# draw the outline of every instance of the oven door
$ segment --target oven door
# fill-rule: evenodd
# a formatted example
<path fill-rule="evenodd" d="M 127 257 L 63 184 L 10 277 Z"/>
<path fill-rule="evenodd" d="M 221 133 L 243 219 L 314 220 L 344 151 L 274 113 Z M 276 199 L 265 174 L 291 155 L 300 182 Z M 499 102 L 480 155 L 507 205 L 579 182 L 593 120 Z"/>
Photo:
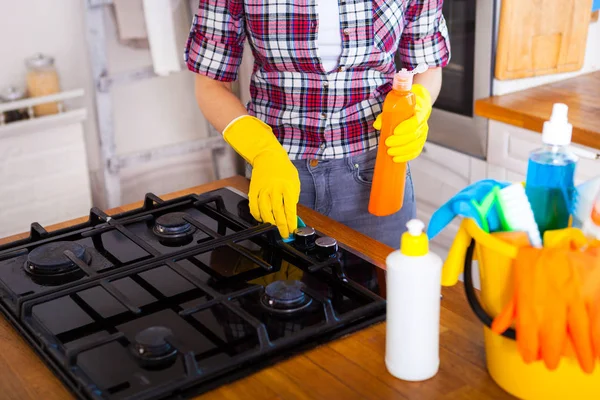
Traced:
<path fill-rule="evenodd" d="M 495 1 L 485 0 L 445 0 L 443 10 L 449 31 L 452 55 L 449 65 L 443 69 L 443 82 L 441 91 L 433 109 L 430 120 L 429 141 L 450 149 L 482 159 L 486 159 L 487 147 L 487 120 L 473 115 L 474 101 L 481 98 L 489 97 L 492 92 L 493 44 L 495 17 Z"/>

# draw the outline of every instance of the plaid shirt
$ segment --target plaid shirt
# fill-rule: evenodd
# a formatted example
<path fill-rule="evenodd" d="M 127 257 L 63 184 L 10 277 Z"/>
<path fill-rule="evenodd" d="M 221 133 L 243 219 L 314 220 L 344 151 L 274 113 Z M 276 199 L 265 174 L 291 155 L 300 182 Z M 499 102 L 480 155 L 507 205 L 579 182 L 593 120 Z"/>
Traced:
<path fill-rule="evenodd" d="M 390 91 L 395 67 L 394 59 L 397 52 L 404 67 L 413 68 L 420 63 L 426 63 L 431 67 L 445 67 L 450 60 L 450 48 L 446 24 L 442 14 L 442 0 L 328 0 L 339 1 L 340 26 L 342 30 L 342 53 L 337 69 L 328 73 L 324 71 L 317 52 L 318 17 L 314 2 L 283 0 L 201 0 L 197 14 L 194 18 L 185 52 L 185 59 L 190 70 L 217 80 L 229 82 L 236 80 L 246 38 L 248 38 L 255 60 L 250 86 L 251 100 L 247 106 L 249 113 L 269 124 L 292 160 L 308 158 L 319 159 L 341 158 L 376 148 L 378 143 L 378 132 L 373 129 L 372 124 L 381 107 L 386 94 Z"/>

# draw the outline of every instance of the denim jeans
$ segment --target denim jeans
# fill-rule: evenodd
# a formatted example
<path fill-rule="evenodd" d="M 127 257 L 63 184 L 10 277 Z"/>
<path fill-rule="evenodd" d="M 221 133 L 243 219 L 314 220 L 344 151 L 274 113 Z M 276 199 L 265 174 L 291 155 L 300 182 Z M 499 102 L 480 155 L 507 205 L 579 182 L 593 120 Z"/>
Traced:
<path fill-rule="evenodd" d="M 310 208 L 393 248 L 399 248 L 401 234 L 406 231 L 406 222 L 416 217 L 416 210 L 412 178 L 410 172 L 410 167 L 407 167 L 406 185 L 403 206 L 401 210 L 395 214 L 384 217 L 378 217 L 368 213 L 368 206 L 376 156 L 378 151 L 374 150 L 347 158 L 321 161 L 311 160 L 299 160 L 293 162 L 299 173 L 301 184 L 300 204 Z"/>

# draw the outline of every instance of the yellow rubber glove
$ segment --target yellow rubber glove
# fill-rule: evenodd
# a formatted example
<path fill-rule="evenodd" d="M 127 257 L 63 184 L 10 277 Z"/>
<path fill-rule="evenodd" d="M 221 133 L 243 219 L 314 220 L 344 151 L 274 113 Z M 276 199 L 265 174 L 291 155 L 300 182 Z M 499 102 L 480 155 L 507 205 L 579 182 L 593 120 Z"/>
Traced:
<path fill-rule="evenodd" d="M 258 221 L 276 225 L 282 237 L 287 238 L 297 227 L 297 208 L 300 192 L 300 182 L 298 172 L 290 160 L 286 152 L 274 135 L 271 128 L 266 124 L 253 116 L 243 116 L 230 124 L 223 133 L 224 140 L 242 157 L 253 167 L 249 191 L 249 205 L 252 216 Z"/>
<path fill-rule="evenodd" d="M 387 139 L 385 144 L 388 148 L 387 154 L 393 157 L 394 163 L 403 163 L 414 159 L 419 156 L 426 142 L 428 133 L 428 122 L 432 109 L 431 95 L 425 87 L 419 84 L 414 84 L 411 90 L 415 95 L 416 100 L 415 111 L 415 115 L 398 125 L 394 130 L 394 134 Z M 379 114 L 372 126 L 377 130 L 381 130 L 381 114 Z"/>

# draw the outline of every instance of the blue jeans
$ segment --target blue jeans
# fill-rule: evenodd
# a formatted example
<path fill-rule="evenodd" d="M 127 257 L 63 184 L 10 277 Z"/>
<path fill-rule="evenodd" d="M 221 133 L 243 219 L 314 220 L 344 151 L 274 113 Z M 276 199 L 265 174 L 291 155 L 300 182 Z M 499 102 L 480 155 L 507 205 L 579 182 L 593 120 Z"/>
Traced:
<path fill-rule="evenodd" d="M 416 217 L 416 209 L 412 179 L 409 166 L 407 169 L 406 184 L 403 207 L 399 212 L 390 216 L 380 217 L 374 216 L 368 212 L 368 206 L 377 150 L 373 150 L 359 155 L 341 159 L 319 161 L 313 160 L 300 160 L 292 162 L 298 170 L 301 184 L 300 204 L 310 208 L 393 248 L 399 248 L 401 234 L 406 231 L 406 222 Z"/>

